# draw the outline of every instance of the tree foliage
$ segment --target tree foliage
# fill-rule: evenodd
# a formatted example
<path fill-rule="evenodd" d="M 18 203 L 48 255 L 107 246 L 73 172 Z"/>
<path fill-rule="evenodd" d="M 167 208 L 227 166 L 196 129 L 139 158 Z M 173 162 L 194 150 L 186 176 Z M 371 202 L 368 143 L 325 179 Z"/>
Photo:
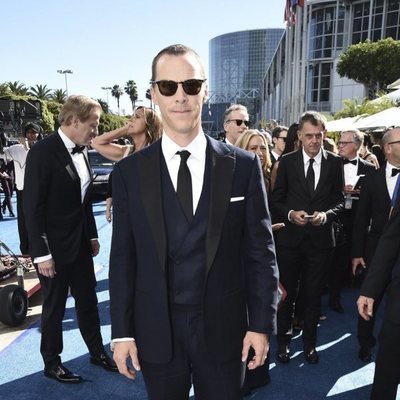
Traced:
<path fill-rule="evenodd" d="M 134 80 L 129 80 L 124 88 L 125 92 L 129 97 L 131 101 L 132 105 L 132 110 L 133 112 L 135 108 L 135 104 L 138 98 L 138 95 L 137 86 Z"/>
<path fill-rule="evenodd" d="M 387 38 L 374 42 L 368 41 L 349 46 L 341 55 L 337 67 L 337 71 L 340 76 L 349 78 L 365 85 L 367 89 L 375 89 L 374 92 L 376 92 L 376 84 L 381 90 L 394 81 L 399 78 L 400 52 L 400 41 L 397 41 L 392 38 Z"/>
<path fill-rule="evenodd" d="M 113 86 L 111 90 L 111 95 L 116 98 L 117 102 L 118 109 L 118 113 L 119 115 L 120 105 L 120 98 L 123 94 L 123 92 L 122 88 L 118 85 L 117 84 Z"/>
<path fill-rule="evenodd" d="M 44 85 L 38 84 L 33 87 L 30 87 L 28 94 L 33 96 L 40 100 L 47 100 L 51 98 L 51 96 L 52 90 L 47 87 L 47 85 Z"/>
<path fill-rule="evenodd" d="M 362 98 L 361 104 L 356 96 L 354 99 L 349 99 L 343 100 L 343 108 L 339 112 L 335 113 L 334 120 L 342 118 L 359 116 L 364 115 L 372 115 L 394 106 L 394 102 L 392 100 L 383 98 L 378 102 L 369 100 L 366 98 Z"/>
<path fill-rule="evenodd" d="M 50 98 L 58 103 L 63 104 L 64 104 L 67 98 L 67 94 L 65 90 L 59 89 L 55 89 L 51 95 Z"/>
<path fill-rule="evenodd" d="M 15 81 L 13 82 L 9 82 L 7 83 L 9 91 L 13 94 L 19 96 L 29 95 L 28 94 L 29 90 L 25 85 L 25 84 L 18 82 L 20 81 Z"/>

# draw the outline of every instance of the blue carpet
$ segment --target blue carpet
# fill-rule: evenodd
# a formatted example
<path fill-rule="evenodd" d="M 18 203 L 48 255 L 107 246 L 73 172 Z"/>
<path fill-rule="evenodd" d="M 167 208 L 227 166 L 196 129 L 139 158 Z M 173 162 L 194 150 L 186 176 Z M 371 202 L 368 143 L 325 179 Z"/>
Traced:
<path fill-rule="evenodd" d="M 291 348 L 294 354 L 289 364 L 275 364 L 276 343 L 273 337 L 271 345 L 271 383 L 253 392 L 246 400 L 316 400 L 328 398 L 335 400 L 364 400 L 369 398 L 375 363 L 365 364 L 357 359 L 358 346 L 355 334 L 356 326 L 356 308 L 355 303 L 358 293 L 353 289 L 345 289 L 343 297 L 344 314 L 336 314 L 327 307 L 327 299 L 323 297 L 323 310 L 328 319 L 321 322 L 318 330 L 320 361 L 319 365 L 310 365 L 303 362 L 301 336 L 294 338 Z M 121 375 L 106 372 L 100 368 L 90 364 L 86 347 L 78 331 L 73 299 L 69 297 L 64 322 L 64 342 L 65 346 L 62 356 L 63 361 L 67 367 L 84 377 L 85 381 L 82 385 L 61 385 L 54 381 L 43 377 L 43 367 L 39 349 L 40 338 L 39 323 L 34 324 L 0 353 L 0 400 L 48 400 L 52 399 L 61 400 L 95 399 L 100 400 L 145 400 L 147 397 L 142 377 L 140 373 L 135 381 L 130 381 Z M 100 267 L 97 274 L 98 284 L 97 289 L 103 338 L 108 347 L 110 336 L 109 301 L 108 292 L 108 262 L 111 234 L 111 226 L 105 222 L 104 211 L 104 203 L 98 203 L 94 208 L 100 238 L 101 250 L 94 262 Z M 18 254 L 18 238 L 16 224 L 16 219 L 5 218 L 0 224 L 0 238 Z"/>

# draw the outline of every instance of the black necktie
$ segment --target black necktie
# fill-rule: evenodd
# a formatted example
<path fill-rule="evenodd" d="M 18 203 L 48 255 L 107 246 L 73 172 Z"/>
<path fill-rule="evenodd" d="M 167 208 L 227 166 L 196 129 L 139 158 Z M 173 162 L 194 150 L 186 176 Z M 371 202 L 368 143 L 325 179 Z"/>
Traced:
<path fill-rule="evenodd" d="M 391 175 L 392 177 L 395 176 L 400 173 L 400 169 L 392 168 L 392 172 Z"/>
<path fill-rule="evenodd" d="M 72 149 L 71 154 L 73 155 L 77 153 L 82 153 L 85 148 L 85 146 L 74 145 L 76 146 Z"/>
<path fill-rule="evenodd" d="M 357 159 L 352 160 L 344 159 L 343 160 L 343 164 L 345 165 L 350 163 L 356 166 L 357 164 Z"/>
<path fill-rule="evenodd" d="M 306 181 L 309 192 L 312 195 L 314 193 L 315 183 L 315 175 L 313 167 L 314 159 L 310 158 L 309 161 L 309 165 L 307 171 L 306 177 Z"/>
<path fill-rule="evenodd" d="M 177 190 L 177 194 L 178 198 L 188 222 L 191 222 L 193 215 L 193 210 L 192 187 L 192 183 L 190 171 L 187 165 L 187 161 L 190 155 L 190 152 L 184 150 L 176 153 L 181 157 L 180 165 L 178 171 Z"/>

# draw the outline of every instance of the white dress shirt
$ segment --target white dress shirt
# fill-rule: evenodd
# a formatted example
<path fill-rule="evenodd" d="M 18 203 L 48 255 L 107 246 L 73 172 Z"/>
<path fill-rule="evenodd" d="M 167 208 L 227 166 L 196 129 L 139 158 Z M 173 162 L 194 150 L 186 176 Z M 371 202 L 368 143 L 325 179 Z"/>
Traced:
<path fill-rule="evenodd" d="M 392 176 L 392 170 L 393 168 L 397 169 L 396 167 L 391 164 L 387 161 L 385 172 L 386 178 L 387 188 L 391 199 L 392 199 L 394 190 L 395 188 L 398 177 L 398 175 Z"/>
<path fill-rule="evenodd" d="M 18 190 L 22 192 L 24 185 L 24 178 L 26 161 L 27 155 L 29 150 L 21 144 L 16 144 L 9 147 L 4 148 L 4 154 L 0 154 L 0 158 L 4 159 L 8 163 L 11 159 L 14 163 L 15 179 L 15 183 Z"/>
<path fill-rule="evenodd" d="M 203 185 L 206 155 L 207 141 L 203 132 L 200 132 L 189 145 L 184 148 L 181 147 L 172 140 L 167 134 L 163 133 L 161 141 L 161 149 L 166 162 L 169 174 L 175 190 L 177 190 L 177 186 L 178 172 L 181 158 L 179 154 L 175 154 L 179 151 L 186 150 L 190 152 L 190 156 L 187 161 L 187 164 L 191 174 L 192 184 L 193 206 L 193 215 L 194 215 L 200 198 Z"/>
<path fill-rule="evenodd" d="M 314 157 L 313 158 L 314 160 L 313 167 L 315 178 L 315 180 L 314 191 L 319 181 L 321 170 L 322 153 L 322 149 L 320 149 L 319 153 Z M 305 177 L 307 176 L 307 172 L 310 162 L 309 164 L 310 157 L 305 153 L 304 149 L 302 149 L 304 165 L 304 171 Z"/>
<path fill-rule="evenodd" d="M 357 174 L 358 170 L 358 155 L 357 157 L 349 161 L 357 160 L 357 164 L 355 166 L 351 163 L 344 164 L 344 177 L 345 185 L 350 185 L 354 187 L 360 177 Z"/>

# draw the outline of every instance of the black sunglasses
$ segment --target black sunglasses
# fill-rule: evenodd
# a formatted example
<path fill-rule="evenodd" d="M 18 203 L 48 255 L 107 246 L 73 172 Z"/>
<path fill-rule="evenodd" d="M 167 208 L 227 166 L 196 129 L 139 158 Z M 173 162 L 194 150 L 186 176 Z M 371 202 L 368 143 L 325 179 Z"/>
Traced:
<path fill-rule="evenodd" d="M 157 84 L 160 92 L 163 96 L 173 96 L 177 91 L 179 83 L 180 85 L 181 83 L 184 91 L 187 95 L 196 95 L 200 92 L 202 85 L 207 79 L 190 79 L 184 81 L 178 82 L 170 80 L 149 81 L 152 85 Z"/>
<path fill-rule="evenodd" d="M 286 143 L 287 138 L 285 137 L 279 137 L 276 139 L 282 139 L 284 143 L 285 142 Z"/>
<path fill-rule="evenodd" d="M 231 120 L 227 120 L 227 122 L 235 121 L 237 126 L 239 127 L 240 126 L 244 123 L 246 127 L 249 127 L 250 123 L 250 121 L 249 120 L 235 119 L 229 119 Z"/>

